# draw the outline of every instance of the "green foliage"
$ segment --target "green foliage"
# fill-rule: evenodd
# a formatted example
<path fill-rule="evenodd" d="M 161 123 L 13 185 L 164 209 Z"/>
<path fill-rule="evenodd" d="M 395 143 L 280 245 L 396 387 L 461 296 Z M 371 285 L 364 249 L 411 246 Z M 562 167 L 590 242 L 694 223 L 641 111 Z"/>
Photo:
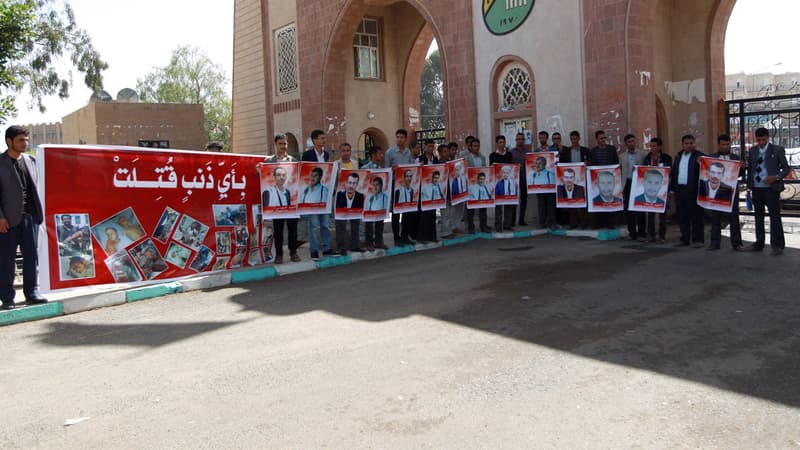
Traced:
<path fill-rule="evenodd" d="M 228 79 L 223 68 L 209 59 L 203 50 L 196 47 L 182 46 L 174 50 L 169 64 L 164 67 L 156 67 L 143 78 L 137 80 L 137 90 L 142 100 L 161 103 L 183 103 L 200 104 L 204 105 L 206 141 L 220 141 L 226 150 L 230 150 L 231 120 L 231 101 L 226 90 Z"/>
<path fill-rule="evenodd" d="M 72 8 L 67 1 L 42 0 L 0 0 L 0 86 L 0 123 L 5 123 L 6 118 L 16 113 L 14 98 L 26 86 L 31 98 L 31 105 L 43 113 L 46 109 L 42 101 L 45 96 L 56 95 L 63 99 L 68 97 L 72 81 L 72 71 L 60 72 L 53 65 L 63 57 L 67 57 L 71 65 L 84 75 L 84 83 L 94 91 L 102 90 L 102 71 L 109 68 L 92 44 L 89 35 L 77 26 Z"/>
<path fill-rule="evenodd" d="M 429 55 L 424 64 L 421 78 L 420 103 L 421 125 L 423 129 L 436 129 L 445 127 L 443 107 L 443 84 L 440 54 L 438 49 Z"/>

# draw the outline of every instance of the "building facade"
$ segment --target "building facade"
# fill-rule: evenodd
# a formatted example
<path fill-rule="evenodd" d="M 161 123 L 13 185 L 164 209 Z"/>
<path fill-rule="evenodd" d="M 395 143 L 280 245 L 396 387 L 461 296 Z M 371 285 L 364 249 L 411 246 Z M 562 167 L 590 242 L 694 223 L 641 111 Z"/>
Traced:
<path fill-rule="evenodd" d="M 512 139 L 517 130 L 532 136 L 538 130 L 566 133 L 576 129 L 584 135 L 584 144 L 593 144 L 593 132 L 603 128 L 618 146 L 626 133 L 633 133 L 642 141 L 660 135 L 671 154 L 679 150 L 681 134 L 695 134 L 700 148 L 708 150 L 724 127 L 725 74 L 724 69 L 724 35 L 735 0 L 698 0 L 691 2 L 668 0 L 370 0 L 235 0 L 233 95 L 233 152 L 262 153 L 272 146 L 272 136 L 278 132 L 289 134 L 290 151 L 300 152 L 313 128 L 325 130 L 331 147 L 341 142 L 371 142 L 384 146 L 391 145 L 396 128 L 418 129 L 420 76 L 430 43 L 435 39 L 441 54 L 445 101 L 444 112 L 448 140 L 460 141 L 468 135 L 480 136 L 486 150 L 499 132 Z"/>

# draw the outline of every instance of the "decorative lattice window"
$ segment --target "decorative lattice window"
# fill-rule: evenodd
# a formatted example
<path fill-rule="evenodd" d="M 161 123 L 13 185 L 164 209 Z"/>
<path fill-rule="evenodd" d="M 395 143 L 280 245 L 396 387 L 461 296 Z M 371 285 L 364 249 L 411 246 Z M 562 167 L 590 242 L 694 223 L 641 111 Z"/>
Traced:
<path fill-rule="evenodd" d="M 296 91 L 298 87 L 297 64 L 297 40 L 296 29 L 294 25 L 289 26 L 279 29 L 275 33 L 276 61 L 278 94 L 286 94 Z"/>
<path fill-rule="evenodd" d="M 528 104 L 531 100 L 531 80 L 529 74 L 523 69 L 519 67 L 514 67 L 503 77 L 501 90 L 503 106 L 514 106 Z"/>
<path fill-rule="evenodd" d="M 380 79 L 380 40 L 379 23 L 377 19 L 363 18 L 354 37 L 353 43 L 354 47 L 355 77 L 362 79 Z"/>

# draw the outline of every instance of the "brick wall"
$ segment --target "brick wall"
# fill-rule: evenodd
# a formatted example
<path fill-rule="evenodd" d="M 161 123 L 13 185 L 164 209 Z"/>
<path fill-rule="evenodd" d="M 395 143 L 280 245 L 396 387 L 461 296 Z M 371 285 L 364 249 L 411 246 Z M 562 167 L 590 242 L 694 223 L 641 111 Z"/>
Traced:
<path fill-rule="evenodd" d="M 264 51 L 264 35 L 262 3 L 266 0 L 235 0 L 235 7 L 233 81 L 233 117 L 232 150 L 237 153 L 262 153 L 269 142 L 268 115 L 268 90 L 264 87 L 269 86 L 268 81 L 269 72 L 265 70 L 266 58 Z"/>

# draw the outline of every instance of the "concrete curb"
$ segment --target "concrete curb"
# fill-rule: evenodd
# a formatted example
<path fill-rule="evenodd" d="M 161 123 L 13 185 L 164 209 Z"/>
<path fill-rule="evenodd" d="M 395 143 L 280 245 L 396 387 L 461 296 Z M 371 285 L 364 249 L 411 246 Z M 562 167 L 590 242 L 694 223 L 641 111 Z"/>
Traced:
<path fill-rule="evenodd" d="M 196 277 L 122 291 L 105 292 L 70 298 L 41 305 L 26 307 L 8 311 L 0 311 L 0 326 L 53 317 L 149 299 L 177 293 L 217 288 L 263 280 L 281 276 L 352 264 L 358 262 L 463 244 L 479 239 L 502 239 L 525 238 L 547 235 L 592 238 L 604 241 L 620 239 L 627 235 L 627 230 L 550 230 L 538 229 L 499 233 L 480 233 L 469 235 L 464 235 L 434 243 L 410 245 L 362 253 L 353 253 L 343 256 L 326 257 L 318 261 L 307 261 L 233 271 L 204 274 Z"/>

